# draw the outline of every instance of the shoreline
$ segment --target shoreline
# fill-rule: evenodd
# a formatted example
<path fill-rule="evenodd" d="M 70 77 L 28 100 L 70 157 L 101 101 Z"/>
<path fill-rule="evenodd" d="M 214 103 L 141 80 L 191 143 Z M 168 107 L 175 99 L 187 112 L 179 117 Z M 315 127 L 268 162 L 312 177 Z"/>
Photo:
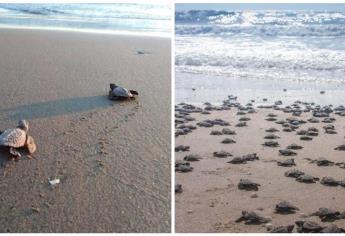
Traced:
<path fill-rule="evenodd" d="M 54 27 L 32 26 L 10 25 L 8 25 L 0 24 L 0 30 L 6 29 L 17 30 L 31 30 L 48 31 L 69 32 L 84 33 L 95 34 L 110 35 L 131 36 L 144 37 L 163 38 L 163 39 L 167 38 L 171 38 L 171 34 L 167 33 L 145 32 L 138 32 L 130 31 L 122 30 L 124 31 L 116 30 L 110 30 L 94 29 L 72 28 L 58 27 Z"/>
<path fill-rule="evenodd" d="M 201 105 L 205 102 L 210 102 L 214 104 L 221 104 L 226 94 L 232 94 L 238 97 L 239 101 L 244 104 L 251 101 L 253 99 L 263 105 L 267 105 L 277 100 L 281 100 L 285 103 L 292 103 L 297 100 L 301 100 L 309 102 L 315 102 L 322 105 L 326 105 L 330 104 L 337 105 L 344 104 L 345 102 L 341 95 L 345 89 L 345 84 L 341 83 L 324 82 L 302 81 L 288 81 L 268 80 L 248 79 L 230 78 L 222 76 L 215 76 L 197 75 L 185 73 L 176 73 L 176 80 L 175 103 L 185 102 L 197 105 Z M 262 101 L 263 98 L 267 98 L 267 102 Z M 320 91 L 325 91 L 325 94 L 320 94 Z"/>

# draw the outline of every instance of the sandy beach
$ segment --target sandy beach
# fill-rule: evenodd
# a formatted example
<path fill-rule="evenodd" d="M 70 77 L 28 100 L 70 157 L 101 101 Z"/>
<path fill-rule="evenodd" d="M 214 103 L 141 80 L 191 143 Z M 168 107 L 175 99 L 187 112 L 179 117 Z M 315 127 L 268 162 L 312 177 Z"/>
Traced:
<path fill-rule="evenodd" d="M 322 207 L 341 212 L 345 212 L 345 204 L 343 200 L 345 188 L 341 186 L 328 186 L 321 183 L 323 177 L 331 177 L 338 181 L 344 180 L 344 170 L 338 163 L 344 162 L 344 151 L 334 150 L 337 146 L 345 144 L 344 138 L 345 132 L 345 117 L 335 114 L 337 105 L 332 107 L 332 113 L 328 113 L 330 118 L 335 118 L 335 122 L 329 123 L 323 122 L 324 118 L 314 117 L 320 122 L 314 123 L 308 121 L 317 109 L 316 104 L 307 104 L 312 108 L 305 111 L 306 106 L 302 103 L 288 103 L 283 101 L 282 105 L 272 106 L 276 100 L 269 99 L 264 103 L 262 97 L 251 104 L 243 103 L 241 107 L 236 100 L 229 100 L 223 105 L 214 106 L 210 105 L 200 105 L 196 106 L 183 104 L 175 105 L 175 126 L 176 146 L 189 146 L 189 151 L 176 151 L 176 163 L 180 162 L 187 156 L 192 154 L 200 161 L 189 161 L 190 165 L 193 169 L 189 172 L 176 171 L 176 184 L 182 184 L 182 193 L 175 193 L 176 205 L 176 232 L 230 233 L 243 232 L 268 232 L 279 226 L 294 225 L 293 233 L 298 229 L 294 221 L 303 220 L 310 220 L 324 227 L 331 224 L 345 228 L 345 219 L 340 218 L 330 222 L 321 222 L 319 216 L 309 216 Z M 241 211 L 253 211 L 260 216 L 270 220 L 268 224 L 246 224 L 242 222 L 235 222 L 241 215 Z M 299 182 L 294 178 L 285 176 L 286 171 L 296 169 L 319 179 L 310 184 Z M 276 205 L 283 201 L 287 201 L 300 209 L 293 214 L 279 214 L 275 212 Z M 258 191 L 251 190 L 247 191 L 238 188 L 240 179 L 246 179 L 259 184 Z M 241 164 L 227 163 L 237 157 L 241 157 L 255 152 L 259 159 Z M 304 135 L 298 135 L 297 132 L 313 127 L 317 129 L 317 136 L 311 132 L 310 136 L 313 140 L 307 141 L 299 139 Z M 292 156 L 283 156 L 278 150 L 285 150 L 290 144 L 297 144 L 303 148 L 298 150 L 289 150 L 297 153 Z M 334 163 L 327 166 L 318 165 L 310 160 L 318 160 L 320 156 Z M 278 161 L 283 162 L 290 158 L 294 159 L 295 166 L 288 167 L 278 166 Z M 224 150 L 233 155 L 223 158 L 215 157 L 213 153 Z M 213 120 L 222 119 L 219 123 L 207 128 L 203 126 L 205 120 Z M 326 133 L 323 127 L 327 125 L 333 125 L 335 134 Z M 279 147 L 268 147 L 261 144 L 268 141 L 278 142 Z M 236 127 L 242 117 L 248 118 L 244 127 Z M 232 136 L 222 133 L 223 127 L 236 132 Z M 269 113 L 275 114 L 274 121 L 267 121 Z M 278 139 L 264 139 L 268 135 L 277 135 Z M 234 140 L 226 144 L 221 142 L 226 138 Z M 273 133 L 265 131 L 274 127 L 277 131 Z M 327 94 L 314 95 L 320 100 Z M 290 111 L 302 110 L 301 114 L 294 114 Z M 292 110 L 283 110 L 289 104 Z M 259 104 L 267 104 L 267 108 L 262 108 Z M 284 120 L 285 127 L 277 122 Z M 293 130 L 282 130 L 293 126 Z M 288 121 L 297 120 L 293 125 Z M 237 114 L 241 109 L 243 114 Z M 217 131 L 211 136 L 211 131 Z"/>
<path fill-rule="evenodd" d="M 7 150 L 1 150 L 0 187 L 0 232 L 170 232 L 170 119 L 170 39 L 164 38 L 36 30 L 0 29 L 0 130 L 16 126 L 19 119 L 27 119 L 30 124 L 29 132 L 35 139 L 38 149 L 31 159 L 24 156 L 18 161 L 9 160 Z M 110 101 L 107 97 L 110 81 L 139 92 L 139 96 L 136 100 L 120 102 Z M 59 178 L 61 183 L 51 187 L 49 179 Z"/>

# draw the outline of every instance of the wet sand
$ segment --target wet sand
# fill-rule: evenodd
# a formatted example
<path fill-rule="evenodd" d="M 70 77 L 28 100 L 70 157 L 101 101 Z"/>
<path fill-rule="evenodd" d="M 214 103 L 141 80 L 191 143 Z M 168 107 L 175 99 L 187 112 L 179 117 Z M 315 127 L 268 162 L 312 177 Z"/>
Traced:
<path fill-rule="evenodd" d="M 332 187 L 323 185 L 318 181 L 312 184 L 300 183 L 293 178 L 285 177 L 284 173 L 291 169 L 297 169 L 321 179 L 326 176 L 332 177 L 337 180 L 344 180 L 344 170 L 338 166 L 318 166 L 303 158 L 317 159 L 323 157 L 334 162 L 344 162 L 344 151 L 333 150 L 339 145 L 345 144 L 345 117 L 331 113 L 330 117 L 336 118 L 334 124 L 337 134 L 326 134 L 322 127 L 329 124 L 321 122 L 301 124 L 297 130 L 292 132 L 282 132 L 283 127 L 273 121 L 266 121 L 267 114 L 272 113 L 277 115 L 277 120 L 283 120 L 290 117 L 305 121 L 312 117 L 312 112 L 303 112 L 299 117 L 279 110 L 263 108 L 255 108 L 256 113 L 241 115 L 237 115 L 238 108 L 232 106 L 230 110 L 211 110 L 210 114 L 192 113 L 186 115 L 196 119 L 183 124 L 196 126 L 196 128 L 185 135 L 177 135 L 175 145 L 185 145 L 190 146 L 190 151 L 184 152 L 176 152 L 176 161 L 182 160 L 187 154 L 197 154 L 203 159 L 189 163 L 194 168 L 191 172 L 183 173 L 176 172 L 176 184 L 182 184 L 183 193 L 175 193 L 176 207 L 176 232 L 267 232 L 265 224 L 257 225 L 248 225 L 234 222 L 241 216 L 241 210 L 254 211 L 261 216 L 271 218 L 272 227 L 294 225 L 295 220 L 311 220 L 324 225 L 330 224 L 321 222 L 317 216 L 305 217 L 323 207 L 344 212 L 345 206 L 343 199 L 345 188 L 340 186 Z M 296 205 L 300 210 L 293 214 L 280 214 L 274 213 L 275 205 L 284 200 Z M 272 127 L 280 131 L 275 133 L 280 139 L 273 140 L 279 142 L 279 147 L 266 147 L 261 144 L 268 140 L 263 137 L 271 133 L 264 131 Z M 319 130 L 318 135 L 311 141 L 302 141 L 296 131 L 313 127 Z M 237 188 L 240 179 L 248 179 L 260 184 L 258 191 L 245 191 Z M 245 164 L 231 164 L 227 162 L 238 156 L 242 156 L 251 153 L 257 153 L 259 160 L 249 161 Z M 230 126 L 201 127 L 196 124 L 207 119 L 213 120 L 217 118 L 229 122 Z M 302 150 L 294 150 L 298 155 L 287 157 L 279 154 L 279 149 L 284 149 L 292 143 L 304 146 Z M 220 130 L 227 128 L 236 131 L 236 135 L 209 135 L 212 130 Z M 278 166 L 276 160 L 294 158 L 296 166 L 286 167 Z M 213 156 L 213 152 L 223 150 L 230 152 L 234 156 L 225 158 L 218 158 Z M 246 117 L 250 118 L 245 127 L 235 127 L 240 117 Z M 339 227 L 345 227 L 345 218 L 332 222 Z M 236 143 L 222 145 L 221 141 L 226 138 L 232 138 Z M 185 109 L 181 105 L 175 108 L 178 114 Z M 177 122 L 185 119 L 176 117 Z M 256 198 L 251 198 L 254 193 L 258 194 Z M 181 124 L 177 124 L 176 130 L 178 131 Z M 252 107 L 257 107 L 258 100 Z M 324 118 L 316 118 L 320 121 Z M 291 104 L 284 104 L 280 107 Z"/>
<path fill-rule="evenodd" d="M 10 161 L 5 150 L 1 150 L 0 187 L 0 232 L 170 232 L 170 95 L 170 43 L 170 39 L 130 36 L 89 34 L 85 33 L 1 29 L 0 34 L 0 102 L 0 130 L 15 126 L 19 119 L 27 119 L 31 125 L 29 133 L 35 138 L 38 148 L 32 159 L 25 157 L 18 161 Z M 120 102 L 109 101 L 107 97 L 110 81 L 140 92 L 136 100 Z M 62 181 L 57 186 L 50 186 L 48 180 L 58 178 Z M 143 50 L 144 54 L 137 53 Z"/>

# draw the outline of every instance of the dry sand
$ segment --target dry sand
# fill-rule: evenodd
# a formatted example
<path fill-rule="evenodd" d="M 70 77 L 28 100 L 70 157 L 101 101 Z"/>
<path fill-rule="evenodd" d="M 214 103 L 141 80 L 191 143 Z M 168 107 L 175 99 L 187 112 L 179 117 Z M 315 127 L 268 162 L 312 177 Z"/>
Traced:
<path fill-rule="evenodd" d="M 39 149 L 32 160 L 25 157 L 18 161 L 9 161 L 7 151 L 1 150 L 0 187 L 0 232 L 170 232 L 170 95 L 170 39 L 131 36 L 103 35 L 85 33 L 21 30 L 4 30 L 0 31 L 0 130 L 17 125 L 18 119 L 27 119 L 31 124 L 30 133 L 35 139 Z M 108 86 L 111 81 L 129 88 L 138 90 L 140 94 L 136 101 L 115 102 L 107 100 Z M 60 178 L 61 183 L 50 187 L 48 179 Z M 139 50 L 147 53 L 138 55 Z"/>
<path fill-rule="evenodd" d="M 330 116 L 336 118 L 334 125 L 338 134 L 325 134 L 322 128 L 326 124 L 321 122 L 316 124 L 310 123 L 302 124 L 300 129 L 315 127 L 319 129 L 319 136 L 314 137 L 312 141 L 301 141 L 296 132 L 283 132 L 281 125 L 265 120 L 268 113 L 278 114 L 278 120 L 292 117 L 291 113 L 286 113 L 269 109 L 257 109 L 257 113 L 246 114 L 251 120 L 247 122 L 247 127 L 235 127 L 241 115 L 236 115 L 238 110 L 234 106 L 231 110 L 213 111 L 209 115 L 197 113 L 193 113 L 189 115 L 197 120 L 186 123 L 193 125 L 202 120 L 220 118 L 229 122 L 231 126 L 226 127 L 236 131 L 238 135 L 210 135 L 211 130 L 222 130 L 222 126 L 216 126 L 209 128 L 199 127 L 186 135 L 181 135 L 176 138 L 176 145 L 190 145 L 190 152 L 176 152 L 176 160 L 182 160 L 187 154 L 199 154 L 202 160 L 190 163 L 194 171 L 185 173 L 176 173 L 176 184 L 182 184 L 183 192 L 176 194 L 176 232 L 267 232 L 265 225 L 246 225 L 234 221 L 241 216 L 241 210 L 252 210 L 262 216 L 271 217 L 273 226 L 288 225 L 303 217 L 318 210 L 319 207 L 327 207 L 341 212 L 345 210 L 345 204 L 344 200 L 345 188 L 324 186 L 319 182 L 312 184 L 299 183 L 293 178 L 284 177 L 284 172 L 290 169 L 297 169 L 320 178 L 327 176 L 340 180 L 345 180 L 345 170 L 335 166 L 321 167 L 311 163 L 303 158 L 317 159 L 323 157 L 335 162 L 345 161 L 343 151 L 335 151 L 335 147 L 345 143 L 345 118 L 334 114 Z M 233 157 L 223 158 L 213 157 L 212 153 L 221 150 L 229 151 L 234 157 L 252 153 L 257 153 L 260 160 L 237 165 L 228 163 Z M 284 200 L 288 201 L 301 209 L 295 214 L 283 215 L 273 213 L 276 204 Z M 236 186 L 241 178 L 251 180 L 260 184 L 257 198 L 251 198 L 253 191 L 241 191 Z M 280 147 L 265 147 L 261 145 L 265 141 L 264 136 L 268 134 L 265 130 L 274 127 L 281 131 L 276 133 Z M 297 150 L 297 156 L 288 157 L 280 156 L 278 151 L 293 143 L 304 146 L 303 150 Z M 278 166 L 275 160 L 282 160 L 294 157 L 296 163 L 296 167 L 284 167 Z M 233 144 L 222 144 L 221 141 L 225 138 L 232 138 L 237 142 Z M 310 112 L 294 118 L 306 120 L 313 116 Z M 338 226 L 345 227 L 345 219 L 333 222 Z M 307 219 L 320 223 L 319 218 L 314 216 Z"/>

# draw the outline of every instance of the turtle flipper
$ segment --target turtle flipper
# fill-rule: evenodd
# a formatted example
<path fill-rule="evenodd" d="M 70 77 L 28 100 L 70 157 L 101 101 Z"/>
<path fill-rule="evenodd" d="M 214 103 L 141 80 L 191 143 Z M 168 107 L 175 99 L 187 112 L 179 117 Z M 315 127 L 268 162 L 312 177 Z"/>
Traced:
<path fill-rule="evenodd" d="M 117 87 L 118 87 L 116 84 L 110 83 L 110 89 L 112 90 Z"/>
<path fill-rule="evenodd" d="M 10 147 L 9 151 L 12 156 L 16 157 L 21 158 L 21 154 L 13 147 Z"/>
<path fill-rule="evenodd" d="M 133 90 L 129 90 L 131 94 L 132 93 L 134 95 L 139 95 L 139 93 L 137 91 Z"/>

